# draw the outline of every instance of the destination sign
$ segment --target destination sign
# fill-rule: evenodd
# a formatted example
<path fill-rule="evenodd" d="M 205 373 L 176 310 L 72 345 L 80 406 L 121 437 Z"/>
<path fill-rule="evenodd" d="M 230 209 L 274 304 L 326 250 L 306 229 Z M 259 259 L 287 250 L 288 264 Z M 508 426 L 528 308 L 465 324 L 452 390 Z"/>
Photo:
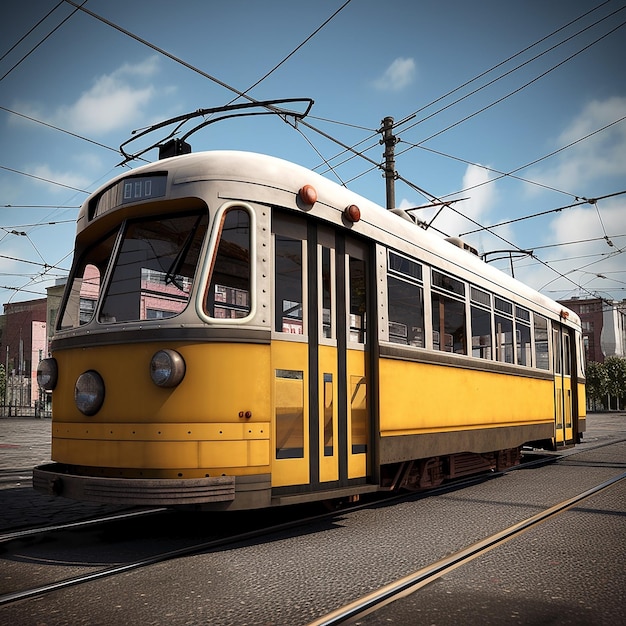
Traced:
<path fill-rule="evenodd" d="M 109 188 L 105 190 L 90 203 L 89 212 L 91 220 L 120 206 L 131 203 L 163 197 L 166 193 L 167 175 L 163 173 L 144 176 L 132 176 L 119 181 Z"/>

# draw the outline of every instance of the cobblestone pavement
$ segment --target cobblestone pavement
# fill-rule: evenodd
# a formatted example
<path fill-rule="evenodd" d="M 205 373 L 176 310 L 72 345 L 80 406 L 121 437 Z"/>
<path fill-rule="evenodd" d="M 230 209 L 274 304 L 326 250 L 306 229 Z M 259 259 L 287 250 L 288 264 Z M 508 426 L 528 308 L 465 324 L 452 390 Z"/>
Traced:
<path fill-rule="evenodd" d="M 51 420 L 32 418 L 0 418 L 0 532 L 22 528 L 77 521 L 93 516 L 110 514 L 129 509 L 125 507 L 75 502 L 65 498 L 56 498 L 41 494 L 32 488 L 32 470 L 34 466 L 51 462 L 50 454 L 51 442 Z"/>

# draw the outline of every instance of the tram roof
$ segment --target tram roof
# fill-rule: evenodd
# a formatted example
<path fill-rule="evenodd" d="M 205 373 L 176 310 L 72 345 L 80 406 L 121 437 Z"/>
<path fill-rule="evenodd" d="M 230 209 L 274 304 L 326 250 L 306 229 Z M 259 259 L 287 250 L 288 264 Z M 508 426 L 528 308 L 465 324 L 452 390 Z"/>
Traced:
<path fill-rule="evenodd" d="M 569 323 L 579 326 L 581 321 L 576 314 L 549 298 L 483 261 L 477 256 L 416 225 L 402 210 L 391 211 L 303 166 L 272 156 L 250 152 L 221 150 L 187 154 L 160 160 L 121 174 L 108 182 L 93 193 L 81 207 L 78 222 L 85 217 L 90 200 L 120 180 L 130 176 L 166 171 L 174 184 L 204 180 L 218 180 L 256 184 L 282 192 L 288 192 L 294 197 L 304 185 L 312 185 L 317 191 L 319 204 L 335 209 L 337 221 L 341 224 L 341 214 L 347 205 L 356 204 L 361 212 L 361 220 L 350 227 L 354 232 L 393 245 L 393 240 L 401 240 L 424 250 L 429 257 L 439 261 L 436 265 L 480 287 L 487 288 L 504 298 L 513 293 L 528 306 L 556 316 Z"/>

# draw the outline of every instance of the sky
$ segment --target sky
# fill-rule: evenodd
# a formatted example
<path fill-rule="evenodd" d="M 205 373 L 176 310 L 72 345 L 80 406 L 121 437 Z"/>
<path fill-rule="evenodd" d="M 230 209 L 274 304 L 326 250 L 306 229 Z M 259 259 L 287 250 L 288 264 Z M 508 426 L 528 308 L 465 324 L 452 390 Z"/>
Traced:
<path fill-rule="evenodd" d="M 318 0 L 309 3 L 298 0 L 179 0 L 88 0 L 81 11 L 65 0 L 4 1 L 0 13 L 0 305 L 45 297 L 45 289 L 70 271 L 77 210 L 89 194 L 115 175 L 159 157 L 154 149 L 123 167 L 119 148 L 134 131 L 185 113 L 232 103 L 244 91 L 251 99 L 310 98 L 315 102 L 306 120 L 295 126 L 274 115 L 250 116 L 213 123 L 188 138 L 194 151 L 221 149 L 245 150 L 278 156 L 312 169 L 385 207 L 386 203 L 380 128 L 384 117 L 394 118 L 397 207 L 422 207 L 414 213 L 440 236 L 461 236 L 491 263 L 554 299 L 601 297 L 608 300 L 626 300 L 626 2 L 622 0 L 419 0 Z M 165 136 L 170 128 L 128 144 L 128 151 L 140 151 Z M 427 208 L 434 201 L 457 201 L 445 207 Z"/>

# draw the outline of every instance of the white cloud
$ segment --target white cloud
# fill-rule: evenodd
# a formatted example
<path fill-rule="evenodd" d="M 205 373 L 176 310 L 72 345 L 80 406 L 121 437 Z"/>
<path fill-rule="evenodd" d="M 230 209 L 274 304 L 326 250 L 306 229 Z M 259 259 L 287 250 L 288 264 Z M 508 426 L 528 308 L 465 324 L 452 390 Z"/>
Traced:
<path fill-rule="evenodd" d="M 624 286 L 624 255 L 626 251 L 626 201 L 621 197 L 598 201 L 597 206 L 587 204 L 564 211 L 553 218 L 545 231 L 544 240 L 555 247 L 536 251 L 538 256 L 556 271 L 552 271 L 545 266 L 534 264 L 526 270 L 519 269 L 523 281 L 556 299 L 562 299 L 573 296 L 589 297 L 590 293 L 597 293 L 603 297 L 615 297 L 621 300 Z"/>
<path fill-rule="evenodd" d="M 405 88 L 414 80 L 416 73 L 416 66 L 415 61 L 411 58 L 406 58 L 400 57 L 395 59 L 380 77 L 374 81 L 374 87 L 382 91 L 399 91 Z"/>
<path fill-rule="evenodd" d="M 50 191 L 68 193 L 67 187 L 74 189 L 81 189 L 85 190 L 92 182 L 85 176 L 80 174 L 78 168 L 65 171 L 58 170 L 54 170 L 47 164 L 34 165 L 27 166 L 29 173 L 38 178 L 32 179 L 34 184 L 46 185 Z M 53 181 L 58 184 L 49 183 L 45 181 Z"/>
<path fill-rule="evenodd" d="M 109 74 L 98 77 L 88 91 L 83 92 L 75 103 L 60 107 L 53 115 L 55 124 L 78 133 L 98 136 L 119 128 L 128 128 L 133 121 L 144 117 L 144 110 L 156 93 L 154 86 L 146 84 L 146 80 L 154 76 L 158 69 L 158 59 L 154 56 L 138 64 L 126 64 Z"/>
<path fill-rule="evenodd" d="M 452 236 L 479 228 L 475 222 L 479 224 L 489 224 L 489 214 L 496 205 L 499 198 L 495 182 L 490 182 L 491 176 L 489 171 L 477 165 L 468 165 L 465 171 L 460 188 L 468 190 L 460 193 L 459 198 L 466 198 L 453 203 L 450 207 L 436 207 L 419 211 L 417 216 L 423 221 L 429 222 L 436 216 L 432 226 Z M 492 236 L 485 232 L 464 236 L 464 240 L 481 250 L 486 246 L 492 246 Z M 499 228 L 497 233 L 508 238 L 509 233 L 503 228 Z M 503 243 L 495 237 L 495 241 L 500 241 L 499 248 Z"/>
<path fill-rule="evenodd" d="M 598 179 L 613 176 L 626 176 L 626 119 L 573 145 L 554 157 L 544 165 L 529 171 L 525 177 L 549 186 L 582 196 L 594 195 L 587 188 Z M 595 100 L 587 104 L 580 114 L 570 122 L 555 141 L 555 146 L 559 148 L 573 143 L 626 116 L 626 97 L 613 97 L 602 101 Z M 539 188 L 535 186 L 528 188 L 531 193 L 537 193 Z"/>

